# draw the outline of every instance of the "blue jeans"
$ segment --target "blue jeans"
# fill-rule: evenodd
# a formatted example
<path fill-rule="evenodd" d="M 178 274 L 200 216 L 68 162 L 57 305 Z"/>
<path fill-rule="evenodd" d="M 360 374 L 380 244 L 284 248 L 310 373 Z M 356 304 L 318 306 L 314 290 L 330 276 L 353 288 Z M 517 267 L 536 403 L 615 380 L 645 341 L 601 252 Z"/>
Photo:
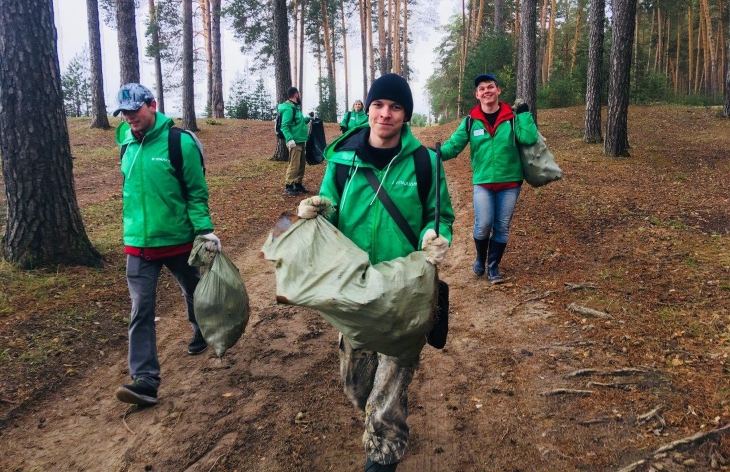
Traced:
<path fill-rule="evenodd" d="M 478 185 L 474 185 L 473 198 L 473 203 L 475 218 L 473 237 L 479 240 L 485 240 L 491 237 L 493 241 L 507 244 L 511 222 L 521 187 L 506 189 L 497 191 L 489 190 Z"/>
<path fill-rule="evenodd" d="M 199 331 L 195 318 L 193 306 L 193 297 L 195 289 L 201 277 L 199 268 L 191 266 L 187 263 L 190 252 L 183 254 L 149 261 L 139 257 L 127 255 L 126 275 L 132 304 L 129 328 L 129 348 L 128 359 L 130 376 L 134 380 L 142 382 L 155 389 L 159 388 L 160 380 L 160 366 L 156 349 L 155 310 L 157 285 L 162 266 L 167 266 L 180 286 L 186 302 L 187 316 L 195 331 Z"/>

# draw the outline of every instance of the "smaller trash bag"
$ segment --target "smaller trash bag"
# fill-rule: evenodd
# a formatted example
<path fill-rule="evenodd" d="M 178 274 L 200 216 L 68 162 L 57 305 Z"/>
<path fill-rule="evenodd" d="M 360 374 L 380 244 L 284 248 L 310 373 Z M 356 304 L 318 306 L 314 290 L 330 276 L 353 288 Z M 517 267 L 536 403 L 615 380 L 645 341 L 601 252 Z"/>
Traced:
<path fill-rule="evenodd" d="M 518 144 L 518 148 L 522 165 L 525 182 L 534 187 L 539 187 L 562 178 L 562 171 L 554 159 L 553 155 L 548 149 L 543 136 L 538 131 L 538 139 L 536 143 L 530 146 Z"/>
<path fill-rule="evenodd" d="M 198 284 L 194 293 L 194 303 L 195 317 L 205 340 L 215 351 L 219 358 L 239 340 L 246 328 L 249 318 L 249 299 L 238 269 L 223 251 L 213 256 L 205 250 L 205 239 L 198 235 L 194 242 L 192 251 L 188 261 L 190 265 L 208 268 Z"/>
<path fill-rule="evenodd" d="M 324 160 L 324 150 L 326 146 L 326 141 L 324 128 L 322 120 L 318 118 L 314 118 L 311 122 L 307 140 L 305 146 L 305 157 L 307 164 L 312 165 L 321 164 Z"/>

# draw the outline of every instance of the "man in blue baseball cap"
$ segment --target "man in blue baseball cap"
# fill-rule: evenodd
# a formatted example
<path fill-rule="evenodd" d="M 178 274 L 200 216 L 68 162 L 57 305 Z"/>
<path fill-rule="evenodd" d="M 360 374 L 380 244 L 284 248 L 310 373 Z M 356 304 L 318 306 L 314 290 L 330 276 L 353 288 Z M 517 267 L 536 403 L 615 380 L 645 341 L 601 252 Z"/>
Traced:
<path fill-rule="evenodd" d="M 172 132 L 173 120 L 156 111 L 156 103 L 152 92 L 141 84 L 131 82 L 121 87 L 117 96 L 118 106 L 113 115 L 122 114 L 123 122 L 116 128 L 116 140 L 121 149 L 121 171 L 123 175 L 123 239 L 127 258 L 126 273 L 131 302 L 128 363 L 132 384 L 119 386 L 115 394 L 121 402 L 145 406 L 157 404 L 157 394 L 160 383 L 160 365 L 156 349 L 155 310 L 157 283 L 163 266 L 167 267 L 180 285 L 185 299 L 188 319 L 192 326 L 193 336 L 187 348 L 188 355 L 201 354 L 207 347 L 195 318 L 193 303 L 194 291 L 201 277 L 198 267 L 189 266 L 188 261 L 195 237 L 200 235 L 207 239 L 206 249 L 211 252 L 220 252 L 220 240 L 214 233 L 208 205 L 208 192 L 199 148 L 191 135 L 176 128 Z M 178 150 L 171 153 L 172 145 Z"/>

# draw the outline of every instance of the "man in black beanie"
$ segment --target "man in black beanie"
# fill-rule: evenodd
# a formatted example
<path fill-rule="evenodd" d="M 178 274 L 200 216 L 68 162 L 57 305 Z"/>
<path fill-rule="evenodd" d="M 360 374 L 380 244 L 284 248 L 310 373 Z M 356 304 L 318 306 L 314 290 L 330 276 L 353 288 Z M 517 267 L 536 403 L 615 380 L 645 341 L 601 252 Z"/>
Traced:
<path fill-rule="evenodd" d="M 322 207 L 325 198 L 331 201 L 335 211 L 327 217 L 340 231 L 360 248 L 368 253 L 371 265 L 392 260 L 422 250 L 426 252 L 426 261 L 437 266 L 444 260 L 451 238 L 454 215 L 442 167 L 439 189 L 435 184 L 436 154 L 423 146 L 412 134 L 408 124 L 413 112 L 413 99 L 409 85 L 403 77 L 395 74 L 386 74 L 373 82 L 366 99 L 369 127 L 359 127 L 348 130 L 324 150 L 328 164 L 319 195 L 301 201 L 298 214 L 302 218 L 314 218 Z M 355 406 L 365 412 L 365 430 L 363 441 L 366 453 L 365 472 L 394 472 L 406 450 L 409 433 L 407 422 L 407 390 L 418 364 L 418 358 L 405 360 L 380 353 L 365 346 L 354 346 L 347 337 L 340 335 L 339 352 L 341 373 L 345 393 Z M 439 219 L 439 234 L 435 233 L 436 191 L 440 196 Z M 400 221 L 383 202 L 383 194 L 387 194 L 396 208 Z M 390 313 L 382 313 L 385 319 Z"/>

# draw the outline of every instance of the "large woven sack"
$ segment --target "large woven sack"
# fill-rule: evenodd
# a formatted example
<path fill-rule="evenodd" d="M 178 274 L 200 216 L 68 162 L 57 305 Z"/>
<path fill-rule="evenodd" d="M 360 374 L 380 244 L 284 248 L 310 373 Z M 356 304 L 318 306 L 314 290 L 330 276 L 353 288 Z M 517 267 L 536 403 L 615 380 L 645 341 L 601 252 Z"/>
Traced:
<path fill-rule="evenodd" d="M 188 264 L 195 266 L 207 267 L 207 270 L 198 284 L 194 293 L 194 305 L 195 317 L 204 339 L 215 351 L 219 358 L 239 340 L 246 328 L 249 318 L 249 299 L 238 269 L 222 251 L 213 257 L 204 248 L 206 240 L 199 235 L 195 240 Z"/>
<path fill-rule="evenodd" d="M 433 328 L 436 299 L 436 271 L 434 266 L 425 260 L 425 252 L 417 251 L 406 257 L 371 265 L 367 254 L 346 237 L 322 216 L 311 219 L 299 219 L 295 216 L 286 216 L 278 222 L 262 249 L 265 258 L 275 263 L 277 302 L 313 308 L 318 311 L 322 317 L 349 339 L 355 349 L 369 349 L 394 357 L 408 364 L 417 360 L 426 340 L 426 334 Z"/>

